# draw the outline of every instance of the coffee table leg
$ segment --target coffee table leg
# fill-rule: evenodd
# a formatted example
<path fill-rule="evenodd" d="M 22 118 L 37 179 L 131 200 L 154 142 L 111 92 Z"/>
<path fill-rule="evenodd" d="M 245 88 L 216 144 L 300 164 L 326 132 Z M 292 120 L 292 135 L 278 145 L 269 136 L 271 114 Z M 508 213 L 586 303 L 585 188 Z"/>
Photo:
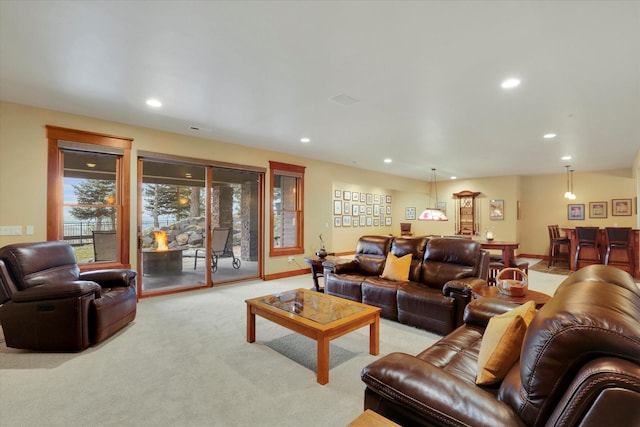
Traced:
<path fill-rule="evenodd" d="M 251 309 L 250 305 L 247 305 L 247 343 L 251 343 L 255 342 L 255 315 L 251 310 Z"/>
<path fill-rule="evenodd" d="M 329 374 L 330 346 L 329 339 L 325 337 L 320 337 L 317 341 L 317 382 L 322 385 L 328 384 L 329 379 Z"/>
<path fill-rule="evenodd" d="M 379 355 L 379 335 L 380 325 L 379 318 L 380 320 L 379 313 L 370 325 L 370 355 Z"/>

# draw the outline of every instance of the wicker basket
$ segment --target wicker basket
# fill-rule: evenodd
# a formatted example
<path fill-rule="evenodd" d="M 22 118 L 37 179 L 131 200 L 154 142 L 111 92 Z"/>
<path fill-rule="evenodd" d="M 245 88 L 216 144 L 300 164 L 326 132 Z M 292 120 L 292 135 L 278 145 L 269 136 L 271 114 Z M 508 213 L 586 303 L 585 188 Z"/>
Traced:
<path fill-rule="evenodd" d="M 496 277 L 496 286 L 500 294 L 511 296 L 522 296 L 526 295 L 528 288 L 528 277 L 525 272 L 517 268 L 506 268 L 501 270 Z M 504 273 L 509 273 L 509 277 L 517 277 L 518 273 L 522 278 L 522 280 L 506 279 L 501 279 Z"/>

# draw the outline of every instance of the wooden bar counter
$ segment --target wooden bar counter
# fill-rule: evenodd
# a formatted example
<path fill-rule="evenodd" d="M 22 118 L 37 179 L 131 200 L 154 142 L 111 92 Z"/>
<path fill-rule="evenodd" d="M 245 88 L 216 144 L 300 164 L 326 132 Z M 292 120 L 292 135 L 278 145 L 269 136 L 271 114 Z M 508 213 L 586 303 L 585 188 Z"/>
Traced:
<path fill-rule="evenodd" d="M 619 268 L 630 273 L 636 278 L 640 278 L 640 253 L 639 249 L 640 243 L 640 230 L 634 229 L 632 232 L 634 263 L 634 272 L 631 271 L 627 263 L 626 252 L 619 250 L 612 250 L 610 258 L 609 265 Z M 575 262 L 575 256 L 577 245 L 577 237 L 575 228 L 562 228 L 566 235 L 570 240 L 569 256 L 570 270 L 574 271 L 587 265 L 598 263 L 597 256 L 593 248 L 583 247 L 580 252 L 580 256 L 577 266 Z M 600 263 L 604 264 L 606 249 L 606 241 L 604 228 L 600 228 L 597 236 L 598 250 L 600 253 Z"/>

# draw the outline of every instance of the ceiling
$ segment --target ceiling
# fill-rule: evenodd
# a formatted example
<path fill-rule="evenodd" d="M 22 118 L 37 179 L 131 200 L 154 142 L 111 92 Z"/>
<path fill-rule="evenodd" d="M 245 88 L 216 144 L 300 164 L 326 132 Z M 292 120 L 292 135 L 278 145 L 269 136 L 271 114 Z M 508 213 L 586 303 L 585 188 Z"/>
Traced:
<path fill-rule="evenodd" d="M 0 6 L 0 99 L 35 106 L 348 165 L 423 180 L 430 179 L 430 168 L 437 168 L 439 178 L 564 173 L 565 163 L 580 171 L 631 168 L 640 148 L 640 2 L 632 1 L 295 1 L 1 1 Z M 505 91 L 499 84 L 509 76 L 521 79 L 519 87 Z M 144 104 L 149 97 L 161 100 L 164 106 L 155 109 Z M 546 133 L 558 134 L 555 139 L 543 139 Z M 574 156 L 570 161 L 560 160 L 563 155 Z"/>

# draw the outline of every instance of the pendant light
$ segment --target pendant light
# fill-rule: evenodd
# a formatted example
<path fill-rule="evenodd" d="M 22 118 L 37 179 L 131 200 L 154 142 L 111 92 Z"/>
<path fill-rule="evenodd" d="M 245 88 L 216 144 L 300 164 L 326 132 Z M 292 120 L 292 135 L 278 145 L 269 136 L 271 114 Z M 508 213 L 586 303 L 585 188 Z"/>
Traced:
<path fill-rule="evenodd" d="M 570 170 L 570 165 L 566 165 L 565 168 L 566 168 L 567 190 L 564 195 L 565 198 L 571 200 L 575 200 L 576 198 L 575 194 L 573 194 L 573 174 L 574 170 Z"/>
<path fill-rule="evenodd" d="M 443 211 L 437 208 L 438 204 L 437 193 L 436 168 L 432 168 L 432 174 L 430 186 L 430 192 L 429 196 L 431 201 L 431 196 L 435 194 L 436 205 L 433 208 L 427 207 L 421 214 L 417 220 L 424 221 L 448 221 L 447 217 Z M 433 191 L 435 188 L 435 192 Z"/>

